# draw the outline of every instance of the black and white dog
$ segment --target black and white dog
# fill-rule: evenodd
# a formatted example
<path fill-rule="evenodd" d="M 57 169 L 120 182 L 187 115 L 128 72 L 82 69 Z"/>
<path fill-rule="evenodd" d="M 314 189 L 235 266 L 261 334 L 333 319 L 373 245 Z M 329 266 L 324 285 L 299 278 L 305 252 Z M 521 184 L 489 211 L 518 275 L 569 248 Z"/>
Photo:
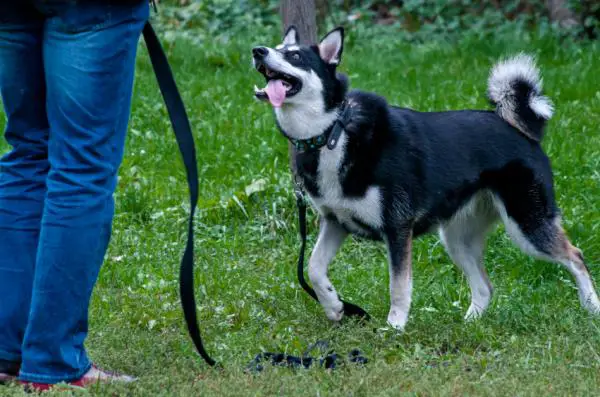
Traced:
<path fill-rule="evenodd" d="M 496 110 L 467 110 L 436 112 L 421 112 L 389 105 L 383 97 L 371 93 L 347 89 L 347 78 L 335 71 L 342 57 L 344 31 L 340 27 L 327 34 L 318 45 L 299 45 L 297 31 L 292 27 L 286 33 L 282 44 L 275 48 L 256 47 L 252 50 L 255 67 L 267 80 L 265 89 L 255 88 L 255 97 L 272 103 L 279 129 L 296 146 L 295 157 L 298 175 L 321 219 L 319 237 L 310 259 L 309 277 L 328 318 L 337 321 L 343 317 L 343 306 L 327 275 L 328 266 L 349 233 L 384 241 L 388 247 L 391 305 L 387 321 L 395 328 L 404 329 L 409 313 L 412 286 L 411 239 L 436 229 L 452 260 L 465 272 L 471 291 L 471 303 L 465 317 L 469 319 L 479 317 L 489 304 L 493 291 L 482 262 L 486 236 L 497 220 L 501 220 L 512 240 L 527 254 L 564 265 L 575 278 L 582 306 L 594 313 L 600 313 L 600 303 L 581 252 L 570 243 L 561 226 L 560 214 L 555 201 L 551 165 L 540 145 L 546 123 L 554 111 L 550 100 L 542 95 L 540 77 L 532 58 L 522 55 L 500 62 L 492 69 L 488 83 L 488 96 Z"/>

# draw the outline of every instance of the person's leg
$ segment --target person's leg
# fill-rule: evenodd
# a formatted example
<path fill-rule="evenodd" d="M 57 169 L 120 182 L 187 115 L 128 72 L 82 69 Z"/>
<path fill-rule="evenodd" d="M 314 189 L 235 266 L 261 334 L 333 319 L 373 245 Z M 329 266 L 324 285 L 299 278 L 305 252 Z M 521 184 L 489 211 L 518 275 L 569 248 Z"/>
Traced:
<path fill-rule="evenodd" d="M 88 330 L 88 305 L 109 240 L 114 208 L 113 198 L 119 166 L 121 162 L 130 109 L 137 44 L 142 29 L 148 17 L 148 2 L 143 0 L 136 5 L 121 5 L 117 2 L 83 2 L 58 9 L 46 23 L 44 34 L 44 59 L 47 87 L 47 111 L 50 128 L 49 147 L 50 170 L 36 265 L 30 314 L 23 345 L 23 362 L 20 374 L 20 380 L 41 383 L 55 383 L 80 379 L 91 367 L 84 345 Z"/>
<path fill-rule="evenodd" d="M 0 160 L 0 374 L 13 375 L 21 360 L 21 347 L 27 323 L 40 225 L 46 187 L 45 181 L 48 170 L 48 124 L 45 109 L 45 89 L 42 56 L 42 40 L 43 18 L 33 7 L 20 2 L 0 2 L 0 93 L 6 117 L 5 137 L 11 148 Z"/>

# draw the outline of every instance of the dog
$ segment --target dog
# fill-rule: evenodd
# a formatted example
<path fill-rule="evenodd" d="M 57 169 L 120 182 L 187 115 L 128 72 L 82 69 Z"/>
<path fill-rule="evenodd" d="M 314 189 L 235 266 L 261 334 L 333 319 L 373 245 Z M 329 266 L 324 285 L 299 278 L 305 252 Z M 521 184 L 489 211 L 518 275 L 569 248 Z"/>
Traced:
<path fill-rule="evenodd" d="M 285 34 L 282 43 L 274 48 L 259 46 L 252 49 L 253 67 L 265 77 L 267 85 L 262 89 L 255 87 L 255 98 L 272 104 L 279 131 L 294 144 L 295 172 L 320 218 L 319 235 L 309 262 L 309 277 L 327 317 L 335 322 L 343 318 L 343 305 L 327 275 L 329 265 L 348 234 L 386 242 L 389 262 L 390 309 L 386 322 L 400 331 L 406 326 L 411 303 L 412 285 L 411 239 L 436 230 L 450 257 L 465 274 L 471 291 L 471 302 L 464 318 L 468 320 L 480 317 L 491 302 L 492 288 L 482 261 L 487 233 L 501 220 L 511 240 L 527 254 L 564 265 L 576 280 L 581 306 L 593 313 L 600 314 L 600 302 L 581 251 L 572 245 L 561 226 L 561 216 L 555 200 L 551 164 L 540 144 L 547 123 L 553 113 L 553 104 L 542 92 L 542 82 L 533 58 L 523 53 L 500 61 L 492 68 L 488 81 L 488 94 L 493 110 L 462 110 L 435 112 L 421 112 L 388 104 L 385 98 L 373 93 L 348 89 L 348 77 L 337 72 L 344 46 L 344 28 L 333 29 L 316 45 L 300 45 L 296 28 L 290 27 Z"/>

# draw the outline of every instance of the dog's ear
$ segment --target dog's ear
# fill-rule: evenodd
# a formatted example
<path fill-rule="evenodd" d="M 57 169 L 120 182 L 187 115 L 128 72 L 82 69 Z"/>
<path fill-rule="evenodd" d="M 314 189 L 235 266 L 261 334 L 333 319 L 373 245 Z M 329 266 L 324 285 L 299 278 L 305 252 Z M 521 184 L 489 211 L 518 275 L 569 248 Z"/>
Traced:
<path fill-rule="evenodd" d="M 287 46 L 291 45 L 295 45 L 299 43 L 299 38 L 297 30 L 295 26 L 291 25 L 285 32 L 282 44 Z"/>
<path fill-rule="evenodd" d="M 341 61 L 341 57 L 343 49 L 344 33 L 343 27 L 338 27 L 327 34 L 323 38 L 319 44 L 319 53 L 321 58 L 327 63 L 333 65 L 338 65 Z"/>

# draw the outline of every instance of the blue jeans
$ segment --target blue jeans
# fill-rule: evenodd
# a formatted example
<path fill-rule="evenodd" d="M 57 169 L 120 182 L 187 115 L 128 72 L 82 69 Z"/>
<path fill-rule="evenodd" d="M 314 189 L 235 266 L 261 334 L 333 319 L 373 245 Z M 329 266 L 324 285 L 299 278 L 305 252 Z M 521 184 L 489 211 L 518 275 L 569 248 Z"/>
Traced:
<path fill-rule="evenodd" d="M 131 104 L 137 43 L 149 13 L 148 1 L 124 2 L 115 0 L 85 1 L 0 0 L 0 91 L 7 119 L 5 137 L 12 148 L 0 161 L 0 360 L 21 363 L 20 379 L 39 383 L 54 383 L 79 379 L 91 366 L 84 345 L 88 330 L 88 305 L 110 238 L 114 207 L 113 194 L 122 157 Z"/>

